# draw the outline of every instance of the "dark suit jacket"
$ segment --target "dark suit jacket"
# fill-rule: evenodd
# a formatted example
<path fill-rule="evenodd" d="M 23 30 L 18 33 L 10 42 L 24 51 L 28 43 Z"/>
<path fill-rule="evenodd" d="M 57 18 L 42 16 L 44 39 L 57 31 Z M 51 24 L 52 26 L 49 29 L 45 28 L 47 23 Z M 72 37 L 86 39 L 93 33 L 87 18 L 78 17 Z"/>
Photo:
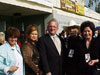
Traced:
<path fill-rule="evenodd" d="M 43 37 L 39 38 L 37 46 L 38 46 L 38 51 L 39 49 L 41 63 L 44 74 L 50 72 L 53 74 L 51 75 L 62 75 L 62 52 L 61 50 L 61 54 L 60 56 L 51 38 L 48 34 L 44 35 Z M 61 43 L 62 45 L 62 42 Z"/>
<path fill-rule="evenodd" d="M 85 54 L 90 53 L 91 60 L 98 59 L 99 59 L 99 53 L 98 55 L 99 51 L 99 48 L 97 40 L 98 39 L 92 38 L 89 48 L 87 49 L 86 45 L 86 41 L 84 39 L 81 41 L 78 49 L 79 49 L 79 66 L 81 75 L 90 75 L 94 73 L 93 72 L 96 67 L 96 65 L 95 67 L 96 63 L 94 66 L 89 66 L 88 63 L 85 62 Z M 82 74 L 82 73 L 83 73 L 84 74 Z"/>
<path fill-rule="evenodd" d="M 67 43 L 67 47 L 68 45 L 66 52 L 64 52 L 65 54 L 64 53 L 65 58 L 64 56 L 64 61 L 65 63 L 64 64 L 65 70 L 67 74 L 76 75 L 78 75 L 78 50 L 80 50 L 76 47 L 78 47 L 80 43 L 80 39 L 82 39 L 78 36 L 76 37 L 71 37 L 67 38 L 67 42 L 66 40 Z M 72 50 L 74 51 L 72 55 L 71 53 L 71 49 Z M 73 56 L 70 56 L 71 55 Z"/>

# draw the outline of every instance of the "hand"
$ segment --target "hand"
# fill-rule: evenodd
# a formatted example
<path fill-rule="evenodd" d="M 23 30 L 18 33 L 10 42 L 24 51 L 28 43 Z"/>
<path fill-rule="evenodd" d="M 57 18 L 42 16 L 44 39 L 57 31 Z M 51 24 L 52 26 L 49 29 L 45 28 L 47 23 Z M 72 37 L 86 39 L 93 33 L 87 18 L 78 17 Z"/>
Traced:
<path fill-rule="evenodd" d="M 41 72 L 37 73 L 37 75 L 41 75 L 44 74 L 40 71 Z"/>
<path fill-rule="evenodd" d="M 51 72 L 47 72 L 49 73 L 46 73 L 46 75 L 52 75 Z"/>
<path fill-rule="evenodd" d="M 39 75 L 42 75 L 44 73 L 40 72 L 39 71 Z"/>
<path fill-rule="evenodd" d="M 96 60 L 91 60 L 88 64 L 90 65 L 88 66 L 93 66 L 94 64 L 99 62 L 99 60 L 97 58 Z"/>
<path fill-rule="evenodd" d="M 11 66 L 9 70 L 7 71 L 9 72 L 13 72 L 17 70 L 19 68 L 16 66 Z"/>

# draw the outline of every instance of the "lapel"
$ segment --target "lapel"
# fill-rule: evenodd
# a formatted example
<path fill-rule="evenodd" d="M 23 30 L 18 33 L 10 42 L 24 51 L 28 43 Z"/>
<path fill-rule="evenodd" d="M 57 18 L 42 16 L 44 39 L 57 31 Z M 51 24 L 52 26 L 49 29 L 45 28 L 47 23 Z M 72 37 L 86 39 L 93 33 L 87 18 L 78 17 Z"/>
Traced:
<path fill-rule="evenodd" d="M 17 44 L 16 42 L 16 48 L 19 54 L 21 54 L 20 48 Z"/>
<path fill-rule="evenodd" d="M 59 55 L 59 54 L 55 45 L 49 34 L 46 35 L 46 40 L 49 45 L 52 46 L 54 51 L 56 51 L 57 54 Z"/>
<path fill-rule="evenodd" d="M 62 53 L 62 49 L 63 51 L 64 41 L 63 40 L 60 36 L 56 35 L 59 37 L 61 44 L 61 55 Z"/>
<path fill-rule="evenodd" d="M 95 42 L 94 41 L 95 39 L 93 37 L 91 41 L 88 49 L 86 46 L 86 40 L 84 39 L 82 40 L 81 47 L 83 50 L 82 51 L 91 53 L 93 49 L 95 44 L 94 45 Z M 91 50 L 91 51 L 90 52 L 90 50 Z"/>
<path fill-rule="evenodd" d="M 16 58 L 14 53 L 14 49 L 13 51 L 9 43 L 6 41 L 5 45 L 6 47 L 4 48 L 7 48 L 8 54 L 7 56 L 8 60 L 6 63 L 10 60 L 13 60 L 15 62 L 9 64 L 16 65 Z M 13 57 L 13 58 L 12 59 L 12 57 Z"/>

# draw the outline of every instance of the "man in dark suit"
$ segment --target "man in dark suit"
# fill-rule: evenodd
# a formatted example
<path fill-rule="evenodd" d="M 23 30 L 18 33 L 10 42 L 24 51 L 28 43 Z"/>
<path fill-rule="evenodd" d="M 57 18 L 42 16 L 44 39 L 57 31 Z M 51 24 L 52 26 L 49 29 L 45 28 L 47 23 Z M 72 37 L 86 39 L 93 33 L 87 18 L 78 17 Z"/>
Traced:
<path fill-rule="evenodd" d="M 39 37 L 38 44 L 38 49 L 40 54 L 40 58 L 43 72 L 44 75 L 62 75 L 62 47 L 63 49 L 62 45 L 62 41 L 61 40 L 56 33 L 58 29 L 58 22 L 54 19 L 50 20 L 48 23 L 48 27 L 47 28 L 49 33 L 45 35 L 40 38 Z"/>

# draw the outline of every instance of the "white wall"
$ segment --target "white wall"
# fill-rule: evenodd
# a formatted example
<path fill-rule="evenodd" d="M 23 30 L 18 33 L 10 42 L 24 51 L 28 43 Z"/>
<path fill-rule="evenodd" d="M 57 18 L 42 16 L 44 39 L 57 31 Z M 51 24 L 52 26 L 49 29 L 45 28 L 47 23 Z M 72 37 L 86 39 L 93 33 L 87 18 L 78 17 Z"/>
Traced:
<path fill-rule="evenodd" d="M 96 11 L 94 11 L 90 9 L 85 7 L 85 16 L 90 17 L 92 18 L 100 21 L 100 14 L 95 12 Z"/>
<path fill-rule="evenodd" d="M 37 3 L 31 2 L 24 0 L 0 0 L 0 2 L 4 3 L 18 6 L 32 9 L 37 10 L 43 11 L 46 12 L 52 13 L 52 8 L 42 5 Z"/>
<path fill-rule="evenodd" d="M 88 21 L 86 20 L 91 21 L 97 26 L 98 26 L 100 21 L 99 20 L 95 20 L 95 19 L 83 16 L 82 16 L 72 13 L 67 12 L 54 8 L 53 11 L 53 17 L 57 19 L 59 23 L 59 29 L 57 33 L 59 34 L 63 29 L 63 26 L 68 26 L 69 22 L 69 21 L 73 20 L 78 24 L 80 24 L 84 21 Z"/>

